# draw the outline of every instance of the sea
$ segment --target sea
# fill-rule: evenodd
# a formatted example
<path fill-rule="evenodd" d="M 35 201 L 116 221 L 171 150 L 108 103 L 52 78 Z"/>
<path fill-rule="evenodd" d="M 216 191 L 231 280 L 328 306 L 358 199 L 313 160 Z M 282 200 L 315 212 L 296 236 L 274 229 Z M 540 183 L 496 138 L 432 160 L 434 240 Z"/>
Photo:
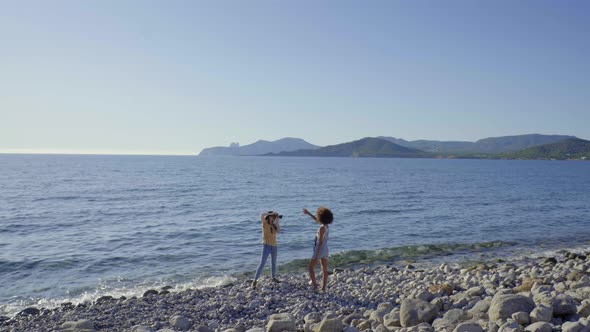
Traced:
<path fill-rule="evenodd" d="M 148 289 L 171 286 L 173 291 L 221 285 L 252 277 L 260 259 L 261 245 L 260 213 L 273 209 L 283 215 L 278 242 L 279 277 L 289 273 L 304 273 L 318 225 L 302 213 L 303 207 L 313 211 L 320 206 L 330 207 L 335 217 L 330 229 L 330 268 L 356 268 L 366 266 L 475 261 L 494 258 L 553 254 L 562 250 L 590 250 L 590 162 L 574 161 L 339 158 L 54 155 L 1 154 L 0 162 L 0 315 L 12 316 L 27 306 L 53 308 L 64 302 L 78 303 L 91 301 L 101 296 L 140 296 Z"/>

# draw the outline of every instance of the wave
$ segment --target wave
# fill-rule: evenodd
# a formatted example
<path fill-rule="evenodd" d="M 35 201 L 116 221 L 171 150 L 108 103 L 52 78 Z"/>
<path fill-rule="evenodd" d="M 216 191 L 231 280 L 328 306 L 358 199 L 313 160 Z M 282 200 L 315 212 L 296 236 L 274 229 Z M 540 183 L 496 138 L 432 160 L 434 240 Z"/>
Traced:
<path fill-rule="evenodd" d="M 172 292 L 178 292 L 190 289 L 199 289 L 211 287 L 219 287 L 234 282 L 236 277 L 229 275 L 221 275 L 217 276 L 203 276 L 197 277 L 189 281 L 181 283 L 175 283 L 171 280 L 163 280 L 155 282 L 151 281 L 147 281 L 133 286 L 123 286 L 113 287 L 109 285 L 125 281 L 123 277 L 116 280 L 103 280 L 97 287 L 83 291 L 71 296 L 67 296 L 51 298 L 21 298 L 6 304 L 0 304 L 0 315 L 5 315 L 11 317 L 28 307 L 35 307 L 51 309 L 59 307 L 64 303 L 71 303 L 75 305 L 82 303 L 89 304 L 95 301 L 102 296 L 111 296 L 115 298 L 126 297 L 140 297 L 149 289 L 161 290 L 165 287 Z"/>
<path fill-rule="evenodd" d="M 352 213 L 354 215 L 368 215 L 387 214 L 393 214 L 403 212 L 403 210 L 395 209 L 368 209 L 364 210 L 359 210 Z"/>
<path fill-rule="evenodd" d="M 66 200 L 73 200 L 83 198 L 80 196 L 53 196 L 51 197 L 44 197 L 33 199 L 32 202 L 49 201 L 57 200 L 61 201 Z"/>

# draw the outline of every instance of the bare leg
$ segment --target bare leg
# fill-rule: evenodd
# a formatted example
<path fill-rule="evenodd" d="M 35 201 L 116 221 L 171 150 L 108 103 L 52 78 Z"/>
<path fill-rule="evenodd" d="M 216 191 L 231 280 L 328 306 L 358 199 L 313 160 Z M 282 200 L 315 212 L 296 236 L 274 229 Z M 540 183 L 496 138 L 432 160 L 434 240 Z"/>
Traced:
<path fill-rule="evenodd" d="M 328 259 L 326 258 L 321 258 L 320 263 L 321 261 L 322 273 L 322 291 L 325 291 L 327 282 L 328 274 Z"/>
<path fill-rule="evenodd" d="M 311 259 L 309 265 L 309 271 L 310 277 L 313 287 L 314 290 L 318 289 L 317 288 L 317 284 L 314 269 L 317 264 L 317 259 Z"/>

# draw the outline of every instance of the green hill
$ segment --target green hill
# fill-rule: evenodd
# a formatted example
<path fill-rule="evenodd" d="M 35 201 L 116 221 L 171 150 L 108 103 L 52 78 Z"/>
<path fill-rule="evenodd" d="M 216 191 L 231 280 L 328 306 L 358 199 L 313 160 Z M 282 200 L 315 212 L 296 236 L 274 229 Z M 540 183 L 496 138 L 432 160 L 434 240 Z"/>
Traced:
<path fill-rule="evenodd" d="M 508 159 L 557 159 L 561 160 L 572 159 L 583 159 L 590 160 L 590 141 L 574 138 L 566 139 L 558 142 L 532 147 L 519 151 L 500 155 L 500 157 Z"/>
<path fill-rule="evenodd" d="M 506 153 L 518 151 L 535 146 L 553 143 L 566 139 L 575 138 L 574 136 L 560 135 L 526 134 L 521 135 L 493 137 L 481 139 L 475 142 L 461 141 L 449 141 L 421 140 L 407 141 L 403 139 L 391 137 L 378 137 L 402 146 L 413 148 L 428 152 L 447 154 L 458 154 L 462 155 L 469 154 L 489 154 Z"/>
<path fill-rule="evenodd" d="M 310 149 L 268 154 L 270 156 L 280 156 L 335 157 L 363 157 L 386 158 L 416 158 L 433 157 L 433 155 L 420 150 L 401 146 L 383 139 L 367 137 L 359 140 L 325 147 L 317 149 Z"/>

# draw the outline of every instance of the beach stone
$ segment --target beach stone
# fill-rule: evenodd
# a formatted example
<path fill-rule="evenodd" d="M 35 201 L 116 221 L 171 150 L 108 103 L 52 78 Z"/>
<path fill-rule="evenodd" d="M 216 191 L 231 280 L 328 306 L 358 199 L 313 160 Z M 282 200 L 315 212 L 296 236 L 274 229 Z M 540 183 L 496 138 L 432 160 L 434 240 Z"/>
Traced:
<path fill-rule="evenodd" d="M 467 314 L 464 310 L 460 309 L 451 309 L 444 314 L 443 319 L 444 319 L 456 325 L 457 324 L 464 321 L 469 319 L 469 318 Z"/>
<path fill-rule="evenodd" d="M 476 287 L 469 288 L 466 292 L 466 294 L 472 297 L 479 296 L 483 295 L 485 292 L 485 288 L 481 286 L 474 286 Z"/>
<path fill-rule="evenodd" d="M 321 314 L 316 312 L 313 312 L 306 315 L 305 314 L 304 321 L 306 323 L 315 323 L 320 322 L 322 318 Z"/>
<path fill-rule="evenodd" d="M 345 317 L 343 320 L 344 323 L 350 325 L 354 320 L 358 320 L 363 318 L 363 315 L 362 315 L 358 313 L 354 313 Z M 321 320 L 321 315 L 320 318 L 318 321 Z M 319 314 L 318 315 L 319 317 Z M 307 318 L 307 315 L 306 316 Z"/>
<path fill-rule="evenodd" d="M 531 323 L 542 322 L 550 322 L 553 317 L 553 312 L 552 307 L 540 306 L 537 307 L 531 311 L 530 315 L 530 319 Z"/>
<path fill-rule="evenodd" d="M 342 331 L 343 332 L 360 332 L 360 330 L 353 326 L 349 326 L 345 327 Z"/>
<path fill-rule="evenodd" d="M 36 308 L 29 307 L 19 312 L 17 316 L 21 317 L 24 316 L 36 316 L 40 314 L 40 310 Z"/>
<path fill-rule="evenodd" d="M 590 300 L 587 299 L 587 300 L 582 301 L 581 305 L 577 307 L 577 314 L 583 317 L 590 317 Z"/>
<path fill-rule="evenodd" d="M 209 326 L 203 325 L 201 325 L 196 328 L 196 331 L 199 332 L 213 332 L 213 331 Z"/>
<path fill-rule="evenodd" d="M 111 296 L 107 295 L 103 296 L 102 296 L 97 299 L 96 299 L 95 303 L 100 304 L 106 302 L 108 302 L 113 300 L 115 299 Z"/>
<path fill-rule="evenodd" d="M 529 313 L 520 311 L 522 312 L 517 312 L 513 314 L 512 315 L 512 319 L 514 319 L 518 324 L 523 325 L 528 325 L 530 322 L 530 317 Z"/>
<path fill-rule="evenodd" d="M 502 319 L 510 318 L 513 313 L 521 311 L 530 312 L 535 308 L 535 304 L 531 298 L 520 295 L 514 294 L 500 294 L 493 297 L 488 313 L 490 320 L 496 321 Z"/>
<path fill-rule="evenodd" d="M 451 296 L 451 300 L 455 308 L 461 308 L 467 305 L 472 299 L 472 297 L 467 294 L 463 292 Z"/>
<path fill-rule="evenodd" d="M 432 332 L 434 331 L 431 325 L 427 323 L 418 324 L 420 325 L 404 328 L 399 329 L 396 331 L 401 332 Z"/>
<path fill-rule="evenodd" d="M 91 321 L 82 319 L 84 320 L 73 321 L 69 321 L 65 322 L 61 325 L 61 327 L 60 331 L 65 332 L 85 332 L 96 331 L 94 324 Z"/>
<path fill-rule="evenodd" d="M 577 313 L 577 308 L 576 303 L 572 297 L 568 295 L 564 294 L 559 294 L 554 297 L 552 302 L 553 308 L 553 315 L 558 316 L 565 316 L 575 314 Z"/>
<path fill-rule="evenodd" d="M 438 307 L 428 302 L 422 300 L 416 299 L 405 299 L 402 303 L 400 310 L 400 320 L 402 327 L 408 327 L 417 325 L 421 323 L 431 323 L 435 319 L 439 312 Z"/>
<path fill-rule="evenodd" d="M 452 331 L 455 332 L 483 332 L 483 329 L 480 324 L 479 324 L 475 322 L 464 322 L 457 325 L 457 327 Z"/>
<path fill-rule="evenodd" d="M 473 317 L 479 317 L 486 316 L 487 318 L 487 312 L 488 312 L 491 305 L 491 303 L 492 299 L 489 297 L 485 299 L 478 301 L 472 308 L 468 310 L 468 314 Z"/>
<path fill-rule="evenodd" d="M 337 317 L 333 318 L 324 317 L 320 323 L 315 324 L 313 328 L 312 329 L 313 332 L 323 332 L 342 331 L 344 327 L 341 320 Z"/>
<path fill-rule="evenodd" d="M 377 308 L 377 309 L 372 312 L 371 313 L 369 317 L 370 320 L 379 321 L 377 322 L 383 323 L 384 316 L 393 310 L 393 306 L 389 303 L 381 303 Z"/>
<path fill-rule="evenodd" d="M 394 308 L 390 313 L 386 314 L 383 318 L 383 323 L 386 327 L 390 328 L 395 327 L 401 327 L 400 314 L 400 309 L 398 308 Z"/>
<path fill-rule="evenodd" d="M 265 332 L 263 328 L 257 327 L 253 328 L 252 328 L 245 331 L 246 332 Z"/>
<path fill-rule="evenodd" d="M 498 332 L 519 332 L 521 331 L 521 327 L 520 326 L 517 322 L 511 321 L 505 323 L 499 328 Z"/>
<path fill-rule="evenodd" d="M 358 329 L 362 331 L 363 331 L 367 330 L 371 328 L 371 322 L 369 320 L 365 320 L 365 321 L 360 322 L 357 326 Z"/>
<path fill-rule="evenodd" d="M 279 314 L 274 314 L 269 317 L 269 322 L 267 323 L 266 330 L 268 332 L 296 331 L 296 326 L 295 321 L 292 315 L 287 313 L 283 313 Z"/>
<path fill-rule="evenodd" d="M 151 289 L 144 292 L 143 297 L 147 297 L 153 295 L 157 295 L 160 293 L 156 290 Z"/>
<path fill-rule="evenodd" d="M 546 322 L 537 322 L 527 326 L 524 331 L 531 332 L 552 332 L 552 325 Z"/>
<path fill-rule="evenodd" d="M 144 326 L 140 325 L 135 325 L 137 326 L 133 326 L 130 330 L 130 332 L 154 332 L 154 330 L 149 327 Z"/>
<path fill-rule="evenodd" d="M 454 330 L 456 326 L 457 325 L 445 319 L 441 318 L 437 318 L 433 321 L 432 326 L 435 331 L 445 331 L 449 332 Z"/>
<path fill-rule="evenodd" d="M 426 290 L 421 290 L 417 292 L 414 297 L 416 299 L 424 300 L 425 301 L 429 301 L 433 298 L 433 294 L 430 292 Z"/>
<path fill-rule="evenodd" d="M 586 327 L 580 323 L 578 322 L 566 322 L 562 324 L 562 332 L 585 332 L 589 330 L 588 327 Z"/>
<path fill-rule="evenodd" d="M 454 288 L 451 284 L 447 283 L 442 283 L 444 284 L 440 284 L 434 285 L 429 287 L 429 291 L 434 294 L 443 294 L 448 296 L 452 295 Z"/>
<path fill-rule="evenodd" d="M 173 327 L 175 330 L 184 331 L 188 330 L 191 326 L 191 324 L 189 320 L 185 317 L 184 316 L 176 315 L 170 319 L 170 323 Z"/>

